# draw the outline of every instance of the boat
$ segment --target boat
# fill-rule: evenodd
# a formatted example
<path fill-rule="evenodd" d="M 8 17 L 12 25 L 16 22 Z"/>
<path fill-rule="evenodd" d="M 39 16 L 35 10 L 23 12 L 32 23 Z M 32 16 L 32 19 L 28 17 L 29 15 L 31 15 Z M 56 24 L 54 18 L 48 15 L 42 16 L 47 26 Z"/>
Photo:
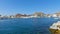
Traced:
<path fill-rule="evenodd" d="M 49 30 L 51 34 L 60 34 L 60 21 L 59 21 L 55 23 L 54 23 L 50 26 Z"/>

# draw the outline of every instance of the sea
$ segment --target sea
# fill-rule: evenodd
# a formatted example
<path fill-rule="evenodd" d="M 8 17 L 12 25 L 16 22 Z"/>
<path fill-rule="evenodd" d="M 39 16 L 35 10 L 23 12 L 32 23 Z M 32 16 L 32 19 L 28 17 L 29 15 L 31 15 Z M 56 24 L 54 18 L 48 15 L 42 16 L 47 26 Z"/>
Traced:
<path fill-rule="evenodd" d="M 51 34 L 50 30 L 49 32 L 49 27 L 54 23 L 58 21 L 60 21 L 60 19 L 48 18 L 15 18 L 11 19 L 0 19 L 0 34 Z"/>

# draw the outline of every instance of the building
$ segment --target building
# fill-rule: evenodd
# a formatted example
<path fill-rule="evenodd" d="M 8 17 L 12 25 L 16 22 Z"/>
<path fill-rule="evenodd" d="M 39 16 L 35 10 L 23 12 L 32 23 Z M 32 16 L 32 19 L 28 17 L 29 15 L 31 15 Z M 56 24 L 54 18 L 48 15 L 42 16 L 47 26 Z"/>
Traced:
<path fill-rule="evenodd" d="M 58 13 L 54 13 L 53 16 L 54 17 L 60 17 L 60 12 L 56 12 Z"/>
<path fill-rule="evenodd" d="M 9 18 L 15 18 L 15 16 L 14 15 L 10 15 Z"/>
<path fill-rule="evenodd" d="M 52 17 L 58 17 L 57 14 L 52 14 Z"/>
<path fill-rule="evenodd" d="M 49 18 L 53 16 L 50 14 L 45 14 L 45 17 L 49 17 Z"/>
<path fill-rule="evenodd" d="M 40 12 L 36 12 L 32 15 L 34 16 L 43 17 L 46 15 L 44 13 Z"/>

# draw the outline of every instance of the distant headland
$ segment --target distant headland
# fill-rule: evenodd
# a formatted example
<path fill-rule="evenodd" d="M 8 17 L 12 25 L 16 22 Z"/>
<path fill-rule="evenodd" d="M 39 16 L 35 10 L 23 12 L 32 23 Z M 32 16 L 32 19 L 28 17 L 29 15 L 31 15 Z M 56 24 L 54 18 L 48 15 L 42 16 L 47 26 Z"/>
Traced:
<path fill-rule="evenodd" d="M 60 19 L 60 12 L 55 13 L 51 14 L 46 14 L 42 12 L 36 12 L 34 13 L 29 15 L 25 14 L 17 14 L 13 15 L 5 16 L 0 15 L 0 18 L 36 18 L 39 17 L 37 18 L 44 17 L 59 17 Z"/>

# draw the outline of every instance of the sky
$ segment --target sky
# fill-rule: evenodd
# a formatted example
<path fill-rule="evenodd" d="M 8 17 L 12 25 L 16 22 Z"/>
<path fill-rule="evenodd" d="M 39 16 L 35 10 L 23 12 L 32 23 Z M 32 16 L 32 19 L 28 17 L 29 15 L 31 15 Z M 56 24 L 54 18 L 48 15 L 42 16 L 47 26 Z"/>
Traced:
<path fill-rule="evenodd" d="M 60 10 L 60 0 L 0 0 L 0 14 L 3 15 L 12 15 L 20 13 L 21 14 L 33 14 L 35 12 L 43 12 L 47 14 L 51 14 L 57 12 L 59 12 Z"/>

